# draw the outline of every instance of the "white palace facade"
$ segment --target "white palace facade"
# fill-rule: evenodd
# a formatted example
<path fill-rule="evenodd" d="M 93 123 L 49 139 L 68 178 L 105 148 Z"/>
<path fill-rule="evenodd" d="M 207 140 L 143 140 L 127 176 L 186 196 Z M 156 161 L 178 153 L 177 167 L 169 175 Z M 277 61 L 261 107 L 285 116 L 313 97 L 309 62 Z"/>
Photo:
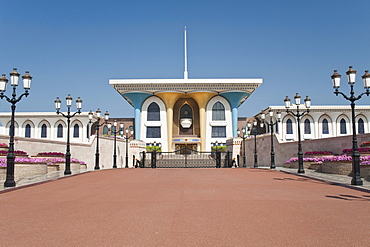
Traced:
<path fill-rule="evenodd" d="M 304 140 L 316 139 L 341 136 L 348 135 L 352 135 L 352 115 L 350 106 L 334 105 L 330 106 L 310 106 L 310 112 L 305 114 L 300 120 L 301 138 Z M 293 115 L 286 113 L 286 110 L 284 106 L 271 106 L 262 111 L 266 114 L 266 120 L 269 121 L 268 112 L 271 108 L 274 114 L 273 118 L 276 122 L 276 114 L 279 110 L 281 113 L 281 120 L 278 124 L 278 128 L 273 130 L 277 135 L 280 141 L 298 141 L 297 120 Z M 356 105 L 355 111 L 356 117 L 355 116 L 356 132 L 358 134 L 370 133 L 370 106 Z M 254 117 L 260 120 L 260 112 Z M 267 125 L 264 132 L 270 132 Z M 295 109 L 294 105 L 292 105 L 291 109 Z"/>
<path fill-rule="evenodd" d="M 67 121 L 64 117 L 53 112 L 16 112 L 15 115 L 14 131 L 15 136 L 48 140 L 66 141 L 67 137 L 66 131 L 67 127 Z M 91 124 L 89 124 L 88 112 L 82 112 L 71 119 L 70 128 L 70 141 L 78 143 L 89 143 Z M 9 135 L 11 114 L 10 112 L 8 113 L 0 113 L 0 135 Z"/>

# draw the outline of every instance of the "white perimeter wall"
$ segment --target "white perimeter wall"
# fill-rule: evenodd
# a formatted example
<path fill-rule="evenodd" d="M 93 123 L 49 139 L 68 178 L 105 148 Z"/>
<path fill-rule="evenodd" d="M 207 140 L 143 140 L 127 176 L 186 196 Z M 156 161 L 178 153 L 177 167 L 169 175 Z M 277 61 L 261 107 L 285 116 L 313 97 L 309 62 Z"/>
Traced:
<path fill-rule="evenodd" d="M 15 150 L 19 150 L 27 152 L 30 156 L 34 156 L 41 152 L 57 152 L 66 153 L 66 142 L 60 141 L 49 140 L 29 138 L 19 137 L 15 137 Z M 93 170 L 95 165 L 96 141 L 96 136 L 91 136 L 91 143 L 71 143 L 70 149 L 71 157 L 87 163 L 88 170 Z M 99 136 L 100 169 L 112 168 L 113 162 L 114 138 Z M 145 144 L 141 141 L 130 141 L 128 149 L 129 167 L 132 167 L 133 154 L 137 159 L 140 152 L 145 150 Z M 126 145 L 126 141 L 123 139 L 117 139 L 117 168 L 125 167 Z M 0 135 L 0 142 L 3 143 L 9 144 L 9 136 L 4 135 Z"/>
<path fill-rule="evenodd" d="M 336 154 L 341 154 L 343 149 L 352 149 L 352 135 L 347 135 L 345 136 L 333 137 L 329 138 L 315 139 L 302 141 L 302 149 L 303 153 L 310 151 L 330 151 Z M 286 142 L 279 142 L 279 141 L 274 134 L 274 139 L 275 162 L 276 166 L 283 166 L 286 161 L 293 157 L 298 157 L 298 141 Z M 257 146 L 258 162 L 259 166 L 270 166 L 271 158 L 270 154 L 271 152 L 271 135 L 263 135 L 261 136 L 257 136 Z M 245 142 L 246 157 L 247 167 L 253 167 L 254 161 L 254 138 L 247 138 Z M 365 134 L 361 134 L 357 135 L 358 144 L 359 148 L 361 143 L 370 140 L 370 133 Z M 235 138 L 233 139 L 239 139 L 241 142 L 241 138 Z M 242 157 L 240 157 L 240 162 L 242 162 Z M 233 157 L 237 156 L 233 153 Z"/>

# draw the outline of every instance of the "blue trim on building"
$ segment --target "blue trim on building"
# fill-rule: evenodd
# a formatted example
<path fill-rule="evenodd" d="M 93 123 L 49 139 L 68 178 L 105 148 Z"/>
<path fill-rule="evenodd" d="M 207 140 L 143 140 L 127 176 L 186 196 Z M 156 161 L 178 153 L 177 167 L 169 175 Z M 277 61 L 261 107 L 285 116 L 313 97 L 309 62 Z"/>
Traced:
<path fill-rule="evenodd" d="M 135 135 L 135 139 L 138 140 L 140 139 L 140 129 L 141 123 L 140 119 L 141 107 L 144 101 L 151 96 L 152 96 L 152 94 L 140 92 L 130 92 L 128 93 L 123 93 L 122 95 L 129 103 L 133 105 L 134 109 L 135 125 L 134 131 Z"/>
<path fill-rule="evenodd" d="M 250 93 L 244 92 L 224 92 L 226 93 L 221 93 L 218 95 L 222 96 L 228 100 L 231 106 L 232 110 L 232 123 L 233 133 L 233 137 L 237 137 L 237 133 L 238 115 L 238 108 L 241 101 L 246 97 L 250 95 Z"/>

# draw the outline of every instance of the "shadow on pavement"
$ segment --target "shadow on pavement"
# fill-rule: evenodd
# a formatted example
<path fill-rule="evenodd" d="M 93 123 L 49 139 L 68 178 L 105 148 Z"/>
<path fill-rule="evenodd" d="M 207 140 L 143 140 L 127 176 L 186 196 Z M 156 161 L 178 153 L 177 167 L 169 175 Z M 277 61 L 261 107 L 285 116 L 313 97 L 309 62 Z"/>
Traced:
<path fill-rule="evenodd" d="M 285 181 L 292 181 L 303 182 L 318 183 L 323 183 L 322 181 L 314 180 L 316 179 L 306 178 L 273 178 L 274 180 Z"/>
<path fill-rule="evenodd" d="M 337 196 L 327 195 L 325 196 L 328 198 L 337 199 L 349 201 L 366 201 L 370 202 L 370 199 L 368 195 L 363 195 L 362 197 L 349 195 L 343 195 L 341 194 Z"/>

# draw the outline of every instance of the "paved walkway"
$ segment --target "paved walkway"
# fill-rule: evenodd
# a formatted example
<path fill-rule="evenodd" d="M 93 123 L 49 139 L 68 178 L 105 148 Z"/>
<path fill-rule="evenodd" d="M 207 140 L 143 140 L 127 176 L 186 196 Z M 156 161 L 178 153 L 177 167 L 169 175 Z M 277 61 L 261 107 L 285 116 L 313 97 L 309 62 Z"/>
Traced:
<path fill-rule="evenodd" d="M 275 170 L 247 168 L 249 169 L 113 169 L 88 172 L 32 186 L 23 187 L 0 194 L 0 216 L 3 225 L 0 236 L 0 246 L 369 246 L 370 240 L 370 193 L 328 183 Z"/>
<path fill-rule="evenodd" d="M 361 189 L 370 191 L 370 181 L 362 179 L 363 181 L 363 186 L 351 186 L 351 177 L 345 175 L 341 175 L 324 173 L 315 172 L 314 170 L 306 169 L 304 174 L 298 174 L 296 169 L 280 167 L 277 167 L 276 170 L 281 171 L 300 176 L 305 177 L 316 179 L 329 183 L 338 184 L 349 187 L 355 189 Z M 40 175 L 21 179 L 16 179 L 16 183 L 17 187 L 23 186 L 27 185 L 28 186 L 33 184 L 47 181 L 54 180 L 65 177 L 64 175 L 64 171 L 55 171 L 44 175 Z M 89 172 L 86 170 L 81 170 L 79 171 L 72 171 L 72 174 L 75 175 L 80 173 Z M 0 190 L 6 190 L 10 188 L 4 188 L 3 183 L 4 182 L 0 182 Z M 269 169 L 269 167 L 261 167 L 258 169 Z"/>

